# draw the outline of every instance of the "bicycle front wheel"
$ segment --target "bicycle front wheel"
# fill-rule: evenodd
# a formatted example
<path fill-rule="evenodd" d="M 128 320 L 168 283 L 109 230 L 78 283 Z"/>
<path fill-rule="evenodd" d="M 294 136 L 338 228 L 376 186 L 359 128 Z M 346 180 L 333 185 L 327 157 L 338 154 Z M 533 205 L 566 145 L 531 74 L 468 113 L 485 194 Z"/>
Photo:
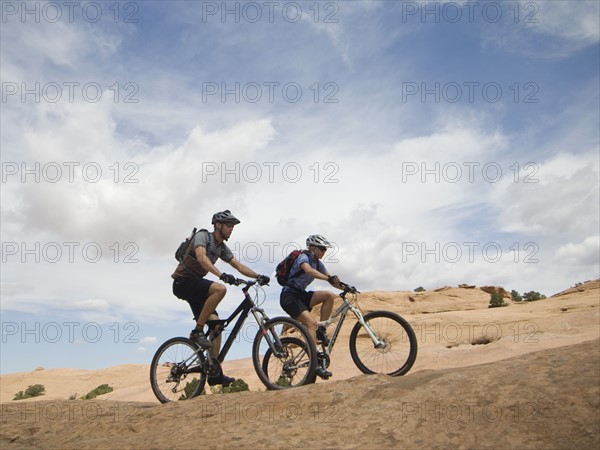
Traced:
<path fill-rule="evenodd" d="M 376 345 L 361 323 L 357 322 L 351 332 L 349 342 L 351 357 L 358 368 L 365 374 L 373 374 L 377 373 L 398 376 L 406 374 L 414 364 L 417 354 L 417 342 L 415 334 L 409 323 L 399 315 L 386 311 L 375 311 L 365 315 L 364 319 L 367 325 L 381 343 Z"/>
<path fill-rule="evenodd" d="M 152 389 L 159 402 L 164 403 L 190 399 L 200 394 L 204 388 L 206 380 L 204 365 L 205 357 L 194 342 L 184 337 L 175 337 L 162 344 L 153 357 L 150 369 L 150 380 Z"/>
<path fill-rule="evenodd" d="M 290 318 L 281 317 L 268 320 L 257 334 L 254 341 L 252 354 L 254 367 L 261 382 L 270 390 L 278 390 L 295 387 L 314 382 L 317 360 L 317 348 L 307 329 L 299 322 Z"/>

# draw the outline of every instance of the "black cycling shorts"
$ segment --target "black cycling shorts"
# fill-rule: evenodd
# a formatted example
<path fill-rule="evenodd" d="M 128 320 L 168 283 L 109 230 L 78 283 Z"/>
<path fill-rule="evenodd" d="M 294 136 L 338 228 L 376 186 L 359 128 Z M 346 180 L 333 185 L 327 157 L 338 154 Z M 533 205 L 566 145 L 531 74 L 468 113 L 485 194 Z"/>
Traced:
<path fill-rule="evenodd" d="M 297 291 L 290 289 L 283 289 L 280 296 L 280 304 L 283 310 L 291 317 L 295 319 L 304 311 L 311 311 L 310 303 L 314 292 L 312 291 Z"/>
<path fill-rule="evenodd" d="M 197 320 L 201 312 L 207 298 L 209 289 L 213 282 L 204 278 L 186 277 L 179 277 L 173 280 L 173 294 L 177 297 L 188 302 L 194 315 L 194 320 Z M 216 310 L 212 313 L 218 315 Z"/>

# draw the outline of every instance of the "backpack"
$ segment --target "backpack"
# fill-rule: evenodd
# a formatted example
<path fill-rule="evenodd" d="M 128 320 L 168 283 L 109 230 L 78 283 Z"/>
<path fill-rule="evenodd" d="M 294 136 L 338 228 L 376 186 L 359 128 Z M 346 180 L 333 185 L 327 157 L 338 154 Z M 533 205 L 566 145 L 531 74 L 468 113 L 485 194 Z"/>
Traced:
<path fill-rule="evenodd" d="M 194 227 L 191 235 L 182 242 L 180 244 L 177 249 L 175 253 L 175 258 L 178 262 L 182 262 L 195 235 L 199 232 L 208 230 L 203 229 L 198 230 Z"/>
<path fill-rule="evenodd" d="M 278 282 L 281 286 L 287 286 L 288 280 L 304 272 L 302 269 L 298 272 L 292 276 L 290 276 L 290 272 L 297 258 L 303 253 L 308 255 L 308 251 L 304 250 L 294 250 L 282 261 L 277 265 L 275 275 Z M 310 254 L 309 259 L 310 261 Z"/>

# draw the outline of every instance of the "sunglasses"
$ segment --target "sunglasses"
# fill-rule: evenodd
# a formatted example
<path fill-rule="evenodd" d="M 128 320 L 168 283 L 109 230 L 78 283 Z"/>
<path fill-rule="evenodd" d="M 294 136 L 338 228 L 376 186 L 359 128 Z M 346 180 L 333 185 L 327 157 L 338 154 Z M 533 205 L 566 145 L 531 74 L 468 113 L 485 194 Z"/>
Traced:
<path fill-rule="evenodd" d="M 317 246 L 317 248 L 323 252 L 326 252 L 327 250 L 327 248 L 322 246 Z"/>

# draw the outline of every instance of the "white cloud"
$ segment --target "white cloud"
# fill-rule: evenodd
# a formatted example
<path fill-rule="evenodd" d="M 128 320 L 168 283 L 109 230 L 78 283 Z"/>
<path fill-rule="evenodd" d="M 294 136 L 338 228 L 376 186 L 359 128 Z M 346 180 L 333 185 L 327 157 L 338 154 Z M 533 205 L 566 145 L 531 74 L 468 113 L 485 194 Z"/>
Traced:
<path fill-rule="evenodd" d="M 147 336 L 142 339 L 141 339 L 140 343 L 145 344 L 153 344 L 157 342 L 157 338 L 153 336 Z"/>
<path fill-rule="evenodd" d="M 595 1 L 555 1 L 533 2 L 526 0 L 520 0 L 516 8 L 517 3 L 510 3 L 510 7 L 505 7 L 504 15 L 508 18 L 492 27 L 483 27 L 484 45 L 491 44 L 498 46 L 507 51 L 521 54 L 535 58 L 562 58 L 567 57 L 584 48 L 597 44 L 600 38 L 600 31 L 597 24 L 600 11 L 599 3 Z"/>
<path fill-rule="evenodd" d="M 600 4 L 595 1 L 580 1 L 576 2 L 566 1 L 547 1 L 534 4 L 526 0 L 520 0 L 521 6 L 526 12 L 524 16 L 530 15 L 530 21 L 525 22 L 528 27 L 539 33 L 557 37 L 571 42 L 575 45 L 591 45 L 597 43 L 600 38 L 600 29 L 597 24 L 600 13 Z M 532 14 L 539 6 L 539 13 Z"/>
<path fill-rule="evenodd" d="M 596 155 L 590 154 L 585 155 L 559 154 L 544 162 L 527 167 L 522 166 L 518 183 L 508 179 L 498 187 L 495 204 L 502 212 L 504 219 L 502 229 L 509 232 L 519 232 L 531 235 L 556 235 L 571 236 L 585 234 L 598 230 L 599 204 L 599 173 Z"/>
<path fill-rule="evenodd" d="M 233 185 L 221 183 L 221 169 L 231 168 L 241 160 L 251 161 L 275 136 L 270 119 L 242 122 L 232 127 L 208 133 L 197 125 L 182 144 L 165 147 L 149 148 L 138 141 L 120 138 L 116 132 L 109 98 L 97 104 L 80 104 L 67 107 L 40 105 L 37 123 L 25 133 L 24 143 L 9 147 L 9 156 L 21 170 L 23 160 L 29 169 L 38 167 L 39 183 L 30 175 L 23 184 L 20 175 L 8 177 L 8 192 L 3 192 L 3 212 L 9 212 L 14 233 L 17 228 L 46 234 L 56 238 L 79 241 L 89 239 L 107 248 L 118 238 L 131 241 L 148 251 L 170 251 L 169 242 L 161 238 L 166 234 L 177 235 L 178 230 L 198 220 L 205 207 L 211 212 L 215 207 L 211 199 L 216 196 L 224 203 L 240 195 L 245 185 L 238 183 Z M 220 171 L 215 177 L 203 176 L 209 166 Z M 55 184 L 46 180 L 55 178 L 60 179 Z M 19 236 L 6 236 L 14 241 Z"/>
<path fill-rule="evenodd" d="M 555 254 L 556 260 L 565 264 L 581 266 L 589 266 L 598 265 L 600 261 L 600 238 L 597 234 L 596 236 L 588 236 L 583 241 L 576 243 L 570 242 L 559 247 Z"/>
<path fill-rule="evenodd" d="M 145 56 L 157 51 L 142 33 L 156 34 L 140 21 L 137 38 L 128 42 L 129 27 L 108 28 L 61 24 L 3 27 L 2 80 L 103 81 L 135 81 L 140 87 L 138 104 L 115 103 L 111 91 L 99 102 L 22 103 L 19 98 L 2 105 L 2 161 L 32 164 L 78 162 L 74 182 L 68 182 L 66 168 L 60 182 L 21 183 L 19 174 L 2 185 L 2 241 L 77 242 L 99 242 L 105 255 L 99 263 L 84 262 L 78 252 L 74 263 L 22 263 L 19 254 L 2 267 L 2 308 L 20 311 L 57 312 L 103 323 L 124 320 L 191 325 L 189 306 L 172 295 L 170 274 L 176 265 L 172 252 L 193 226 L 209 227 L 212 213 L 229 207 L 243 221 L 231 237 L 241 259 L 250 260 L 251 243 L 258 243 L 263 255 L 248 264 L 257 270 L 272 273 L 287 243 L 303 244 L 308 233 L 322 233 L 340 246 L 328 268 L 361 289 L 406 289 L 463 283 L 505 283 L 521 291 L 551 286 L 556 292 L 582 278 L 598 244 L 597 73 L 590 74 L 575 98 L 568 92 L 553 92 L 564 109 L 556 111 L 544 104 L 530 113 L 531 128 L 511 123 L 520 106 L 501 102 L 491 115 L 477 104 L 450 105 L 400 102 L 402 80 L 427 80 L 431 63 L 457 78 L 472 79 L 474 68 L 494 67 L 494 53 L 451 53 L 435 39 L 452 27 L 401 24 L 398 7 L 376 2 L 340 3 L 339 24 L 239 24 L 201 23 L 190 5 L 171 5 L 163 16 L 159 3 L 147 6 L 148 17 L 161 16 L 161 45 L 174 50 L 156 60 Z M 528 77 L 555 76 L 563 86 L 572 81 L 567 65 L 553 72 L 538 58 L 564 56 L 598 42 L 598 29 L 588 26 L 597 16 L 597 3 L 525 2 L 520 6 L 539 5 L 538 24 L 505 26 L 482 23 L 484 37 L 506 49 L 530 56 Z M 302 81 L 306 97 L 298 103 L 201 102 L 202 81 Z M 495 263 L 484 261 L 479 248 L 474 262 L 465 255 L 456 263 L 402 254 L 407 242 L 434 246 L 471 241 L 501 240 L 506 257 Z M 313 103 L 309 83 L 334 81 L 338 84 L 338 104 Z M 481 179 L 485 163 L 499 163 L 505 174 L 497 184 Z M 81 167 L 90 161 L 102 167 L 102 178 L 94 184 L 82 178 Z M 411 42 L 401 40 L 416 30 L 431 53 L 415 55 Z M 295 183 L 281 173 L 286 163 L 298 164 L 303 174 Z M 530 253 L 522 244 L 539 243 L 538 264 L 520 264 Z M 136 264 L 123 264 L 125 243 L 137 244 Z M 272 283 L 265 304 L 270 311 L 278 309 L 278 288 Z M 254 184 L 240 170 L 261 165 L 262 178 Z M 240 301 L 236 290 L 232 289 L 220 309 L 223 314 Z M 473 23 L 453 26 L 465 40 L 471 38 Z M 463 172 L 456 184 L 442 178 L 458 166 Z M 518 184 L 508 166 L 521 161 Z M 522 166 L 527 160 L 536 161 L 538 173 Z M 276 163 L 273 182 L 268 180 L 268 163 Z M 517 265 L 510 244 L 520 242 Z M 468 180 L 470 163 L 476 164 L 473 183 Z M 539 183 L 524 183 L 526 175 L 535 177 Z M 118 261 L 111 246 L 119 243 Z M 130 174 L 137 183 L 122 182 Z M 155 344 L 149 335 L 141 343 Z M 207 167 L 218 172 L 206 177 Z M 114 163 L 120 170 L 115 183 Z"/>

